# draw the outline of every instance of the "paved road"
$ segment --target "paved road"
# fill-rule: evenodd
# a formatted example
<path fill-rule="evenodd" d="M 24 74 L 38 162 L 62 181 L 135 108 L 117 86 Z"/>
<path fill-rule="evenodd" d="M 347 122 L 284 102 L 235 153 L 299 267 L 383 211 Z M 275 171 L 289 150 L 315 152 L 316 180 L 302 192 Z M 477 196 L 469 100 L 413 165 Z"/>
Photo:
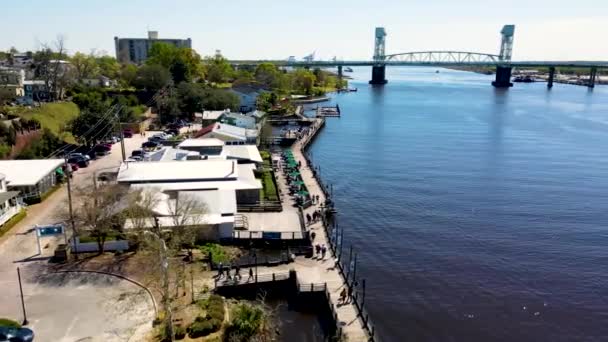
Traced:
<path fill-rule="evenodd" d="M 65 186 L 53 194 L 42 203 L 28 207 L 28 216 L 0 239 L 0 317 L 22 318 L 16 269 L 20 266 L 24 279 L 24 290 L 26 306 L 31 325 L 37 336 L 36 341 L 74 341 L 86 338 L 87 341 L 126 341 L 138 330 L 149 329 L 154 314 L 151 300 L 140 288 L 126 281 L 106 276 L 79 273 L 69 275 L 47 274 L 45 266 L 52 254 L 55 245 L 63 241 L 63 237 L 47 237 L 42 240 L 42 246 L 49 245 L 43 249 L 42 255 L 38 255 L 36 240 L 32 227 L 36 224 L 46 224 L 57 222 L 59 215 L 67 206 L 67 192 Z M 94 161 L 88 168 L 79 169 L 74 175 L 73 183 L 76 187 L 91 184 L 94 172 L 119 167 L 121 159 L 120 144 L 115 144 L 112 148 L 111 154 Z M 128 155 L 147 139 L 138 135 L 125 140 L 125 148 Z"/>

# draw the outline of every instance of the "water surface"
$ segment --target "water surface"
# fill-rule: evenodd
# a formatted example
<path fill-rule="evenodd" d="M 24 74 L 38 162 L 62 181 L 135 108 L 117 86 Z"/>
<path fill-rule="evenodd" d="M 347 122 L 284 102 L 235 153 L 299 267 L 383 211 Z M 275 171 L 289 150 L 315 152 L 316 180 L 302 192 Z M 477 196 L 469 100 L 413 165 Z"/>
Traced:
<path fill-rule="evenodd" d="M 372 73 L 366 68 L 355 69 L 351 83 L 359 92 L 336 95 L 333 100 L 340 105 L 343 115 L 340 119 L 331 118 L 311 148 L 314 163 L 321 166 L 322 177 L 333 186 L 339 214 L 339 225 L 345 229 L 345 242 L 353 243 L 359 251 L 359 274 L 367 279 L 369 310 L 383 341 L 608 341 L 608 157 L 608 88 L 600 86 L 591 91 L 585 87 L 556 84 L 549 92 L 544 83 L 518 84 L 506 91 L 490 87 L 491 76 L 442 69 L 412 68 L 387 68 L 388 85 L 373 88 L 366 83 Z"/>

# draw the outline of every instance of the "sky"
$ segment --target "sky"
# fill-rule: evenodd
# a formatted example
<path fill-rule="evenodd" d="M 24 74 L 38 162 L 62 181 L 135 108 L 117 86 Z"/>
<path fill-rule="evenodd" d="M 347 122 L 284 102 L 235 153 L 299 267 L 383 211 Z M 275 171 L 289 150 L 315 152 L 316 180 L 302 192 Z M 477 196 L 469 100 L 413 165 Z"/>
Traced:
<path fill-rule="evenodd" d="M 368 60 L 373 55 L 374 27 L 381 26 L 387 30 L 386 54 L 415 51 L 446 50 L 468 51 L 498 54 L 500 39 L 499 31 L 504 24 L 516 24 L 513 55 L 513 60 L 608 60 L 608 0 L 459 0 L 384 0 L 380 1 L 348 0 L 309 0 L 305 1 L 235 0 L 212 1 L 206 0 L 27 0 L 13 1 L 3 0 L 0 6 L 3 14 L 0 23 L 0 51 L 14 47 L 21 51 L 38 49 L 42 43 L 51 43 L 61 34 L 70 53 L 94 51 L 114 56 L 114 37 L 146 37 L 148 30 L 159 31 L 159 38 L 191 38 L 194 49 L 203 56 L 210 55 L 219 49 L 228 59 L 283 59 L 292 55 L 300 58 L 314 51 L 318 59 L 328 59 L 334 56 L 346 60 Z"/>

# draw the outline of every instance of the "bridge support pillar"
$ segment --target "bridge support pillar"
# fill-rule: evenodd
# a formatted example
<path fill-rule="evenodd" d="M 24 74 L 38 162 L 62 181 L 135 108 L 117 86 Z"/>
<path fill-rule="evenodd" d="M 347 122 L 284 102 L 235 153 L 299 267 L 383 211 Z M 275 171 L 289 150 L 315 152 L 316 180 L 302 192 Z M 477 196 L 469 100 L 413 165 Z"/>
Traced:
<path fill-rule="evenodd" d="M 339 83 L 338 85 L 338 89 L 340 89 L 342 88 L 343 72 L 343 67 L 342 65 L 338 65 L 337 70 L 338 68 L 338 79 Z"/>
<path fill-rule="evenodd" d="M 590 88 L 594 88 L 597 74 L 597 68 L 593 67 L 594 68 L 591 68 L 589 79 L 589 82 L 587 86 Z"/>
<path fill-rule="evenodd" d="M 493 86 L 499 88 L 507 88 L 513 86 L 513 83 L 511 83 L 511 76 L 512 68 L 509 66 L 497 66 L 496 69 L 496 79 L 492 83 Z"/>
<path fill-rule="evenodd" d="M 387 83 L 387 81 L 385 77 L 385 65 L 375 65 L 373 66 L 372 67 L 372 78 L 369 82 L 369 84 L 376 85 L 383 85 Z"/>
<path fill-rule="evenodd" d="M 552 66 L 550 67 L 549 68 L 549 76 L 547 82 L 547 86 L 549 89 L 553 87 L 554 78 L 555 74 L 555 68 L 556 67 Z"/>

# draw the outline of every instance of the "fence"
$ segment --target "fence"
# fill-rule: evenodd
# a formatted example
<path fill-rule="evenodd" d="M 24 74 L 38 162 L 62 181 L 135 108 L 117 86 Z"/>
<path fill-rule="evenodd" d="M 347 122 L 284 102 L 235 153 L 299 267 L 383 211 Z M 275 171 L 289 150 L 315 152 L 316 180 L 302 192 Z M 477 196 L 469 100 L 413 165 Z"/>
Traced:
<path fill-rule="evenodd" d="M 240 212 L 280 212 L 283 210 L 282 205 L 280 201 L 261 201 L 263 202 L 258 202 L 254 204 L 237 204 L 237 210 Z"/>
<path fill-rule="evenodd" d="M 279 272 L 281 273 L 261 274 L 256 274 L 252 277 L 247 276 L 245 277 L 242 276 L 237 279 L 237 277 L 233 277 L 220 280 L 216 278 L 215 281 L 215 287 L 234 286 L 244 285 L 249 284 L 264 283 L 289 280 L 290 276 L 290 272 Z"/>
<path fill-rule="evenodd" d="M 356 256 L 355 259 L 355 271 L 351 276 L 350 265 L 347 273 L 343 266 L 344 259 L 342 255 L 343 239 L 343 231 L 341 236 L 338 228 L 334 225 L 334 232 L 330 231 L 330 224 L 327 220 L 327 210 L 334 210 L 330 206 L 326 206 L 323 210 L 321 217 L 323 221 L 323 227 L 327 237 L 329 247 L 334 255 L 338 258 L 336 265 L 341 275 L 345 280 L 347 287 L 353 287 L 353 295 L 355 307 L 364 324 L 364 328 L 367 332 L 369 336 L 369 341 L 379 341 L 375 334 L 375 327 L 372 323 L 368 313 L 364 306 L 365 290 L 363 287 L 363 294 L 359 295 L 356 286 L 358 283 L 356 276 Z M 320 176 L 306 151 L 310 143 L 316 135 L 317 131 L 323 127 L 325 123 L 324 117 L 320 122 L 315 132 L 306 138 L 302 145 L 302 153 L 313 173 L 313 175 L 325 196 L 327 204 L 331 203 L 331 199 L 332 193 L 323 182 Z M 348 261 L 349 265 L 352 263 L 352 244 L 351 246 L 351 256 Z M 335 309 L 332 303 L 332 310 L 336 316 Z M 340 334 L 342 333 L 341 328 L 338 327 Z"/>
<path fill-rule="evenodd" d="M 99 252 L 99 247 L 97 242 L 80 243 L 77 237 L 75 244 L 74 241 L 70 243 L 72 251 L 80 253 L 86 253 Z M 127 240 L 118 240 L 116 241 L 109 241 L 105 242 L 103 246 L 105 251 L 124 251 L 129 249 L 129 245 Z"/>
<path fill-rule="evenodd" d="M 253 239 L 276 240 L 303 240 L 308 239 L 308 232 L 304 231 L 290 231 L 280 232 L 258 231 L 242 231 L 234 230 L 232 236 L 233 239 Z"/>

